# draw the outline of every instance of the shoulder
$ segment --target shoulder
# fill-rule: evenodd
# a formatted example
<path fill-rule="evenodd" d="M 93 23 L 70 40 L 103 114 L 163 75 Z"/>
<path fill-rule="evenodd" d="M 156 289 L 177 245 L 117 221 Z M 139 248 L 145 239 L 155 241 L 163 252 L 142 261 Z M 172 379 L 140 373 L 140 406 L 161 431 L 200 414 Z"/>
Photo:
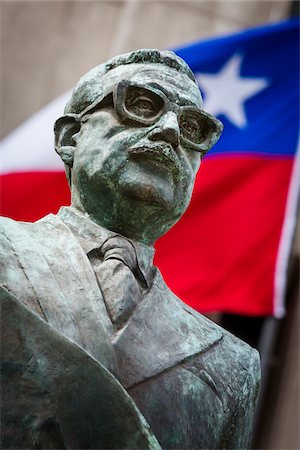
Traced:
<path fill-rule="evenodd" d="M 12 219 L 5 217 L 0 217 L 0 261 L 4 261 L 12 258 L 11 263 L 13 263 L 13 259 L 17 256 L 15 248 L 17 246 L 22 247 L 22 243 L 26 241 L 26 228 L 31 225 L 23 222 L 18 222 Z"/>
<path fill-rule="evenodd" d="M 17 221 L 13 219 L 6 217 L 0 217 L 0 241 L 2 245 L 5 240 L 10 241 L 12 246 L 20 246 L 23 242 L 23 244 L 30 239 L 34 239 L 36 227 L 42 226 L 48 222 L 53 220 L 56 216 L 52 214 L 50 214 L 36 222 L 31 222 Z"/>
<path fill-rule="evenodd" d="M 27 223 L 23 222 L 16 221 L 10 218 L 6 217 L 0 217 L 0 227 L 1 239 L 3 235 L 4 236 L 14 233 L 14 230 L 20 230 L 24 228 L 23 225 L 28 225 Z"/>
<path fill-rule="evenodd" d="M 35 242 L 36 232 L 39 225 L 43 220 L 46 224 L 49 219 L 51 220 L 51 216 L 56 217 L 51 214 L 51 215 L 45 217 L 41 220 L 33 223 L 18 221 L 5 217 L 0 217 L 0 243 L 1 259 L 9 257 L 13 254 L 17 258 L 22 258 L 22 255 L 26 255 L 28 251 L 32 254 L 36 248 L 34 244 Z"/>
<path fill-rule="evenodd" d="M 4 217 L 0 217 L 0 283 L 1 287 L 19 300 L 24 302 L 27 297 L 33 300 L 34 296 L 34 292 L 29 282 L 26 272 L 26 259 L 30 258 L 31 262 L 35 260 L 35 254 L 31 255 L 34 247 L 32 240 L 27 233 L 27 229 L 31 227 L 33 224 L 22 222 L 18 222 L 9 218 Z M 31 305 L 33 309 L 34 300 Z"/>
<path fill-rule="evenodd" d="M 17 221 L 6 217 L 0 217 L 0 281 L 3 286 L 11 292 L 15 293 L 18 298 L 23 297 L 25 288 L 32 294 L 29 281 L 28 273 L 33 273 L 35 277 L 40 277 L 40 264 L 37 264 L 41 257 L 41 246 L 37 239 L 38 231 L 37 226 L 38 222 L 33 223 Z M 45 219 L 47 220 L 47 215 Z"/>
<path fill-rule="evenodd" d="M 261 377 L 260 363 L 260 359 L 258 351 L 226 330 L 216 324 L 209 321 L 212 329 L 217 330 L 222 334 L 222 338 L 197 356 L 183 365 L 201 379 L 217 393 L 222 402 L 224 408 L 234 411 L 244 407 L 252 413 L 258 397 Z M 208 320 L 199 314 L 198 320 L 202 323 Z"/>
<path fill-rule="evenodd" d="M 35 222 L 29 222 L 17 221 L 7 217 L 0 217 L 0 242 L 1 248 L 5 243 L 9 242 L 13 248 L 25 249 L 28 245 L 27 243 L 31 240 L 35 241 L 38 233 L 44 233 L 45 237 L 50 236 L 54 233 L 70 232 L 68 228 L 60 219 L 57 215 L 50 214 Z"/>
<path fill-rule="evenodd" d="M 193 323 L 192 331 L 194 340 L 202 343 L 201 360 L 205 362 L 207 368 L 211 367 L 212 373 L 228 374 L 232 380 L 251 380 L 256 386 L 260 379 L 260 360 L 258 351 L 246 343 L 184 303 L 177 297 L 173 293 L 168 287 L 159 274 L 158 284 L 159 288 L 164 292 L 164 299 L 168 307 L 166 308 L 169 320 L 173 320 L 173 324 L 178 323 L 178 333 L 180 333 L 180 323 Z M 187 335 L 183 335 L 183 339 L 189 339 L 188 332 Z"/>

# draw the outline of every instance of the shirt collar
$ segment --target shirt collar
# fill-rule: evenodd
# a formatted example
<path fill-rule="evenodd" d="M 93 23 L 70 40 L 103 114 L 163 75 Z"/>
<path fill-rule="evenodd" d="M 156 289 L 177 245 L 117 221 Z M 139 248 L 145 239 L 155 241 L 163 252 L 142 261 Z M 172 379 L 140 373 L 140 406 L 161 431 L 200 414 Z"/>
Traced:
<path fill-rule="evenodd" d="M 68 226 L 80 242 L 81 246 L 86 254 L 102 246 L 105 241 L 111 237 L 120 236 L 130 241 L 134 247 L 139 268 L 143 275 L 149 287 L 152 283 L 154 273 L 153 268 L 153 260 L 155 249 L 139 242 L 127 238 L 105 228 L 92 221 L 87 213 L 70 206 L 71 207 L 62 207 L 58 213 L 59 218 Z"/>

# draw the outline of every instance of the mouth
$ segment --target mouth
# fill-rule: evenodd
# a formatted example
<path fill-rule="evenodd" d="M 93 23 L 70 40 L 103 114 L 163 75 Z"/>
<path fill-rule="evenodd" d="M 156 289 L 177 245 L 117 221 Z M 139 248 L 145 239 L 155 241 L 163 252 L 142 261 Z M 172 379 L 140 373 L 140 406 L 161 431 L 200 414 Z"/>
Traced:
<path fill-rule="evenodd" d="M 146 161 L 149 162 L 153 161 L 154 164 L 158 164 L 173 172 L 178 176 L 182 171 L 182 167 L 179 159 L 171 145 L 163 142 L 156 142 L 154 143 L 140 144 L 129 148 L 128 153 L 131 157 L 140 159 L 145 158 Z"/>

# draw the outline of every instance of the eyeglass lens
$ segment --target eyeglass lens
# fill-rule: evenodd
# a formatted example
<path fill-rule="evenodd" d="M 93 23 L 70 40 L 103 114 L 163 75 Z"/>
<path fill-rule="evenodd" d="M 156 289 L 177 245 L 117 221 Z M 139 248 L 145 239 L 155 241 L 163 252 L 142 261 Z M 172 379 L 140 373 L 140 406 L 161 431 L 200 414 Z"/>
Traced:
<path fill-rule="evenodd" d="M 151 91 L 139 87 L 129 86 L 126 92 L 125 105 L 128 112 L 135 116 L 140 117 L 144 119 L 155 119 L 160 113 L 164 107 L 164 102 L 162 98 L 158 95 Z"/>

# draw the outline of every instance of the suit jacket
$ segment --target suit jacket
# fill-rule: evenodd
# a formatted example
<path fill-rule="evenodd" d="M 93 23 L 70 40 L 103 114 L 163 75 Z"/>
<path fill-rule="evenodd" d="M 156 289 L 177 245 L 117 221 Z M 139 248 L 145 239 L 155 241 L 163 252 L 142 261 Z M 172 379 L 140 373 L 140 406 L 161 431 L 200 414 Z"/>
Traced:
<path fill-rule="evenodd" d="M 125 388 L 149 424 L 151 429 L 162 447 L 172 449 L 244 449 L 249 445 L 253 413 L 258 392 L 260 374 L 258 353 L 246 344 L 193 310 L 178 299 L 167 287 L 157 268 L 153 269 L 153 283 L 122 329 L 116 331 L 110 320 L 93 270 L 85 252 L 70 228 L 58 216 L 50 215 L 33 224 L 19 223 L 3 218 L 1 223 L 2 233 L 4 269 L 2 273 L 4 287 L 32 312 L 48 323 L 51 328 L 58 331 L 109 370 Z"/>

